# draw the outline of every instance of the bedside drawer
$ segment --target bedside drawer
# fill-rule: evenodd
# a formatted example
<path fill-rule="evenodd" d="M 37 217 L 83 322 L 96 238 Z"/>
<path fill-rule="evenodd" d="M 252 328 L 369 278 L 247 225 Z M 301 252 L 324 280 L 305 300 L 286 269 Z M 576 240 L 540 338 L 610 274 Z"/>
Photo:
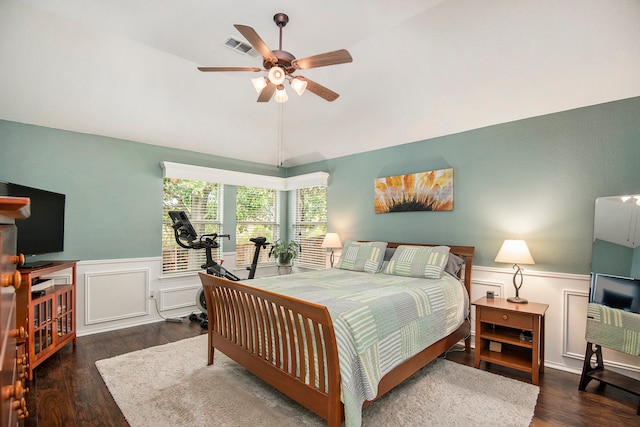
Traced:
<path fill-rule="evenodd" d="M 529 314 L 510 311 L 487 309 L 486 307 L 482 307 L 480 311 L 480 322 L 491 323 L 509 327 L 527 330 L 533 330 L 533 316 Z"/>

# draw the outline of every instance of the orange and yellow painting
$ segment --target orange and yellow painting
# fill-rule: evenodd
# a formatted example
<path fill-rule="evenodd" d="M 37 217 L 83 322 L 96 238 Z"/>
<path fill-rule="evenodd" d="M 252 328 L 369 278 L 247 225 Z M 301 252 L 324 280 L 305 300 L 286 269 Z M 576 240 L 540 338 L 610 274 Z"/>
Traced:
<path fill-rule="evenodd" d="M 382 213 L 416 211 L 453 211 L 453 168 L 439 170 L 379 178 L 375 179 L 375 194 L 374 203 L 375 213 Z"/>

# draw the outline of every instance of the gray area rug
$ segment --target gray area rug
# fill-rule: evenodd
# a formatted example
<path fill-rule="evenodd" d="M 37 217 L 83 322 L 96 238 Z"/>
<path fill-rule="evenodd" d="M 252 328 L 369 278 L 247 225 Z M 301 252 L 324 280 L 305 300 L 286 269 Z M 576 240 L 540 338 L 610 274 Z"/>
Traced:
<path fill-rule="evenodd" d="M 161 426 L 326 426 L 323 420 L 256 378 L 220 352 L 216 352 L 214 365 L 207 366 L 207 335 L 197 337 L 97 361 L 96 365 L 105 383 L 130 425 L 134 427 Z M 365 409 L 363 415 L 363 426 L 528 426 L 532 419 L 539 391 L 538 387 L 442 359 L 437 359 L 382 398 Z"/>

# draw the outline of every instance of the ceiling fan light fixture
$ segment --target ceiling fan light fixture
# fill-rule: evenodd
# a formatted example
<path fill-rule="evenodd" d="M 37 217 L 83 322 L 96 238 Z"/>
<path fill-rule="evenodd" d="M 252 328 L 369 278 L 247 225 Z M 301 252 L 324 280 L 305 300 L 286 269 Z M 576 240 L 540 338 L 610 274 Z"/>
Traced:
<path fill-rule="evenodd" d="M 278 85 L 277 89 L 276 90 L 274 98 L 276 102 L 280 103 L 284 103 L 288 100 L 288 96 L 285 90 L 283 85 Z"/>
<path fill-rule="evenodd" d="M 270 69 L 268 73 L 268 77 L 271 82 L 272 83 L 276 85 L 281 85 L 284 81 L 286 76 L 285 72 L 281 67 L 275 66 Z"/>
<path fill-rule="evenodd" d="M 251 79 L 251 81 L 257 93 L 260 94 L 262 91 L 267 85 L 267 81 L 265 77 L 259 77 L 257 78 Z"/>
<path fill-rule="evenodd" d="M 303 96 L 302 95 L 305 91 L 307 87 L 307 81 L 296 77 L 291 80 L 290 83 L 291 86 L 299 96 Z"/>

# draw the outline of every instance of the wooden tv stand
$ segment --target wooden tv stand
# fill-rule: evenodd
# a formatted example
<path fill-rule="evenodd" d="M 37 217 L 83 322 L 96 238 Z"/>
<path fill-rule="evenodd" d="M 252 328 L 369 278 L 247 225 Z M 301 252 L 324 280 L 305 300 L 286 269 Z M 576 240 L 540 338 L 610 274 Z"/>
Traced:
<path fill-rule="evenodd" d="M 23 326 L 27 334 L 25 342 L 28 361 L 26 372 L 28 381 L 33 379 L 33 371 L 36 367 L 61 348 L 71 341 L 76 346 L 76 261 L 52 261 L 43 266 L 31 268 L 19 268 L 22 278 L 22 285 L 16 292 L 17 305 L 16 310 L 16 323 L 18 327 Z M 71 269 L 70 280 L 62 284 L 57 283 L 43 290 L 40 295 L 32 294 L 32 286 L 38 282 L 51 278 L 56 278 L 56 273 Z"/>

